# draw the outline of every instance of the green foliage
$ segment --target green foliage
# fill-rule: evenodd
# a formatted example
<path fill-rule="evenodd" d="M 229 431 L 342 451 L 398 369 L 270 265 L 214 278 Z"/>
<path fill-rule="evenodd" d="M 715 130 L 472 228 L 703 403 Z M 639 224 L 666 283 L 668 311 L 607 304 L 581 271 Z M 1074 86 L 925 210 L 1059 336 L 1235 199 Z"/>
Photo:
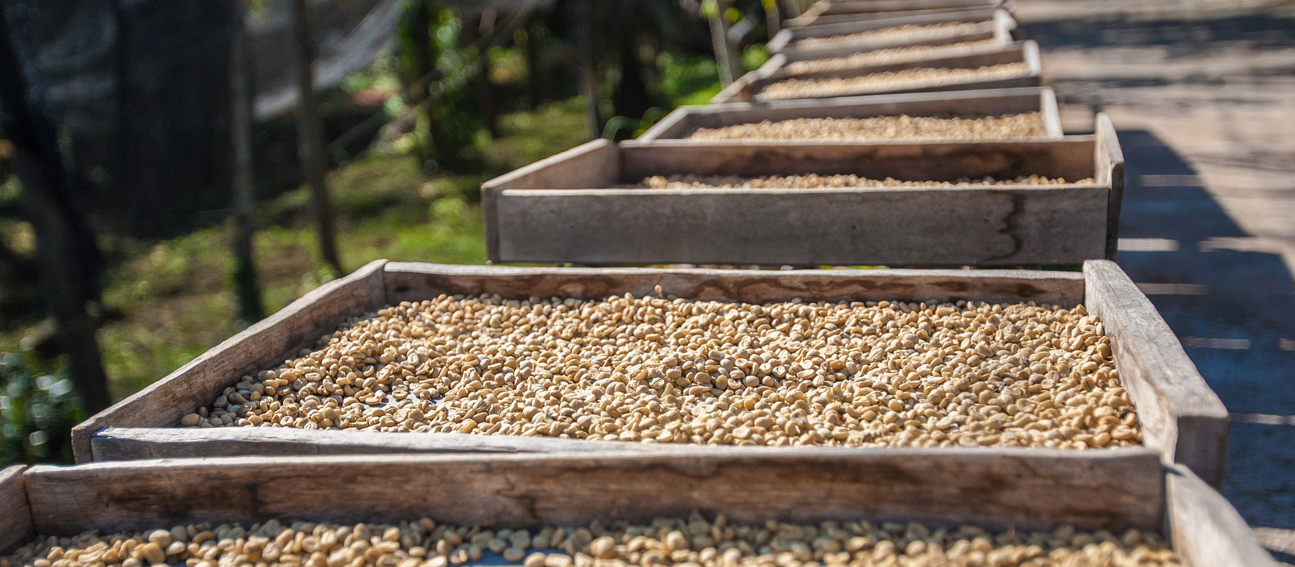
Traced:
<path fill-rule="evenodd" d="M 713 57 L 708 55 L 690 56 L 675 55 L 664 51 L 657 58 L 656 62 L 660 78 L 660 87 L 668 102 L 674 105 L 704 104 L 722 89 L 719 78 L 719 72 Z"/>
<path fill-rule="evenodd" d="M 85 418 L 73 393 L 73 385 L 60 365 L 42 365 L 28 352 L 0 352 L 0 467 L 15 463 L 56 462 L 73 462 L 70 438 L 71 428 Z"/>
<path fill-rule="evenodd" d="M 480 172 L 484 164 L 476 138 L 483 126 L 469 92 L 479 70 L 477 59 L 480 54 L 476 46 L 465 46 L 463 23 L 455 11 L 441 8 L 438 3 L 425 0 L 408 0 L 397 28 L 398 70 L 396 74 L 413 98 L 406 103 L 417 104 L 418 119 L 412 149 L 427 171 Z"/>
<path fill-rule="evenodd" d="M 764 65 L 771 57 L 765 45 L 763 44 L 754 44 L 746 48 L 742 55 L 742 64 L 745 70 L 749 72 L 757 69 Z"/>
<path fill-rule="evenodd" d="M 580 97 L 573 97 L 567 100 L 544 104 L 533 112 L 521 112 L 501 117 L 500 123 L 501 137 L 493 141 L 486 152 L 491 164 L 491 169 L 501 173 L 545 158 L 588 141 L 585 128 L 583 113 L 584 100 Z"/>
<path fill-rule="evenodd" d="M 722 90 L 718 69 L 713 57 L 709 55 L 681 56 L 665 52 L 657 57 L 656 63 L 660 80 L 660 87 L 667 100 L 674 106 L 707 104 L 711 98 Z M 742 61 L 745 71 L 752 71 L 757 69 L 768 61 L 770 56 L 763 43 L 746 47 L 743 53 Z"/>
<path fill-rule="evenodd" d="M 368 68 L 347 77 L 341 83 L 342 89 L 348 93 L 354 93 L 359 91 L 372 89 L 395 92 L 399 92 L 402 86 L 398 74 L 401 63 L 400 59 L 393 55 L 380 57 Z"/>

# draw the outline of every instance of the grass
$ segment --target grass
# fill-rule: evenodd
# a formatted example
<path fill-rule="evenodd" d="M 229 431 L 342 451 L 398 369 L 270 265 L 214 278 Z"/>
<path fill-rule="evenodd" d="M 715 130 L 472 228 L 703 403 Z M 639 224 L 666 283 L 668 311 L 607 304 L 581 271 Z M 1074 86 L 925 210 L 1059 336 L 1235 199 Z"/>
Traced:
<path fill-rule="evenodd" d="M 231 249 L 232 223 L 211 226 L 177 238 L 153 243 L 123 242 L 126 261 L 112 269 L 103 299 L 106 305 L 124 314 L 99 332 L 114 399 L 120 399 L 152 383 L 247 326 L 237 319 L 237 308 L 229 277 L 233 264 Z M 480 265 L 486 261 L 483 219 L 475 198 L 476 187 L 488 176 L 424 175 L 413 157 L 402 155 L 369 155 L 329 174 L 329 184 L 337 211 L 338 243 L 345 267 L 350 271 L 374 259 Z M 318 255 L 314 233 L 309 224 L 309 196 L 304 187 L 258 206 L 258 216 L 266 226 L 255 235 L 257 266 L 267 312 L 273 313 L 331 278 Z M 584 142 L 580 99 L 573 99 L 502 117 L 500 139 L 482 143 L 493 174 L 511 170 Z M 0 338 L 0 344 L 16 344 L 23 332 Z"/>
<path fill-rule="evenodd" d="M 582 98 L 575 98 L 500 117 L 501 137 L 478 141 L 490 171 L 481 175 L 425 175 L 414 156 L 379 152 L 363 156 L 330 173 L 328 180 L 337 215 L 338 244 L 344 265 L 350 271 L 374 259 L 478 265 L 486 261 L 483 220 L 476 188 L 487 178 L 532 163 L 586 141 Z M 115 240 L 110 243 L 118 262 L 109 270 L 103 302 L 116 316 L 100 329 L 100 342 L 114 400 L 121 399 L 158 380 L 248 325 L 239 319 L 231 278 L 233 263 L 231 248 L 232 223 L 211 225 L 173 239 L 151 242 Z M 262 225 L 255 238 L 258 274 L 266 313 L 273 313 L 332 278 L 320 258 L 310 220 L 310 196 L 303 187 L 258 205 L 257 215 Z M 662 76 L 662 90 L 670 105 L 705 104 L 720 88 L 717 70 L 711 58 L 662 56 L 657 63 Z M 53 329 L 49 321 L 0 335 L 0 351 L 17 351 Z M 768 58 L 762 47 L 744 52 L 744 68 L 755 69 Z M 20 229 L 1 227 L 0 235 L 12 244 L 26 236 Z M 381 72 L 356 87 L 387 87 Z"/>

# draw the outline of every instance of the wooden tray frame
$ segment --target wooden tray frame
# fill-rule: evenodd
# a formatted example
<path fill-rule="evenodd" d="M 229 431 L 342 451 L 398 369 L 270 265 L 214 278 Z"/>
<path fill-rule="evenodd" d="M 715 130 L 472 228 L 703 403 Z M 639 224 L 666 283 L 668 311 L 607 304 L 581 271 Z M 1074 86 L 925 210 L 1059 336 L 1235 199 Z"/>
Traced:
<path fill-rule="evenodd" d="M 881 95 L 805 100 L 793 100 L 762 103 L 731 103 L 679 107 L 631 143 L 642 144 L 662 140 L 680 140 L 699 128 L 718 128 L 741 124 L 807 118 L 863 118 L 879 116 L 998 115 L 1037 112 L 1042 114 L 1046 130 L 1045 139 L 1058 140 L 1064 137 L 1054 91 L 1046 86 L 1029 88 Z"/>
<path fill-rule="evenodd" d="M 822 1 L 817 3 L 800 16 L 784 21 L 786 27 L 798 27 L 859 22 L 880 19 L 954 15 L 974 15 L 989 10 L 1002 9 L 1013 13 L 1015 9 L 1015 2 L 1011 0 L 849 0 L 837 2 Z"/>
<path fill-rule="evenodd" d="M 1000 8 L 986 8 L 914 15 L 892 16 L 860 21 L 787 28 L 774 35 L 766 45 L 769 53 L 786 55 L 795 60 L 799 57 L 821 58 L 877 49 L 922 45 L 937 45 L 991 39 L 1010 41 L 1011 32 L 1016 29 L 1016 22 L 1007 10 Z M 972 22 L 991 21 L 992 25 L 987 29 L 971 34 L 940 39 L 926 40 L 903 37 L 836 48 L 805 49 L 796 44 L 803 39 L 835 36 L 908 25 L 927 25 L 958 22 Z"/>
<path fill-rule="evenodd" d="M 849 69 L 811 73 L 791 73 L 786 69 L 790 59 L 780 54 L 773 57 L 759 69 L 746 74 L 719 92 L 709 101 L 713 104 L 740 102 L 779 102 L 791 100 L 829 100 L 835 98 L 900 93 L 919 93 L 1038 87 L 1042 79 L 1041 59 L 1037 43 L 1031 40 L 1006 43 L 992 49 L 964 55 L 947 56 L 937 53 L 930 56 L 898 63 L 855 67 Z M 809 79 L 839 77 L 848 78 L 883 72 L 920 68 L 947 68 L 974 69 L 984 66 L 1024 62 L 1029 70 L 1025 76 L 1000 79 L 986 79 L 949 85 L 912 88 L 897 87 L 889 90 L 859 95 L 808 95 L 795 99 L 768 99 L 760 94 L 769 85 L 789 79 Z"/>
<path fill-rule="evenodd" d="M 930 142 L 897 140 L 711 141 L 657 140 L 649 143 L 594 141 L 482 184 L 489 258 L 493 262 L 569 263 L 596 265 L 716 264 L 782 266 L 860 265 L 904 267 L 1078 265 L 1088 258 L 1115 258 L 1123 187 L 1123 159 L 1113 127 L 1103 114 L 1096 134 L 1053 140 Z M 856 174 L 871 178 L 952 180 L 989 175 L 1004 178 L 1034 174 L 1071 179 L 1095 178 L 1096 184 L 1039 186 L 800 189 L 653 189 L 616 187 L 648 176 L 679 174 L 724 175 Z"/>
<path fill-rule="evenodd" d="M 359 432 L 265 428 L 175 428 L 180 416 L 209 401 L 241 376 L 283 361 L 349 316 L 365 315 L 390 304 L 451 294 L 497 293 L 506 297 L 559 296 L 598 298 L 627 293 L 646 295 L 659 285 L 664 293 L 697 299 L 763 302 L 785 300 L 926 300 L 1033 301 L 1071 306 L 1081 303 L 1102 319 L 1112 340 L 1114 358 L 1143 426 L 1145 445 L 1168 462 L 1181 462 L 1214 483 L 1221 483 L 1228 436 L 1227 411 L 1201 377 L 1153 306 L 1113 262 L 1088 261 L 1083 272 L 928 270 L 848 270 L 780 271 L 529 268 L 442 265 L 375 261 L 349 276 L 330 282 L 202 355 L 170 375 L 77 426 L 72 435 L 78 463 L 171 457 L 383 453 L 423 453 L 634 452 L 654 455 L 738 451 L 745 447 L 698 447 L 509 436 Z M 1138 448 L 1083 451 L 985 448 L 973 450 L 965 457 L 945 449 L 905 449 L 907 459 L 957 471 L 961 459 L 989 457 L 1021 461 L 1036 471 L 1076 459 L 1101 461 L 1145 454 Z M 843 447 L 798 448 L 795 455 L 836 455 Z M 861 454 L 891 455 L 890 450 L 862 449 Z M 776 448 L 755 447 L 756 455 Z"/>
<path fill-rule="evenodd" d="M 1164 534 L 1188 567 L 1260 567 L 1277 565 L 1229 503 L 1188 470 L 1177 467 L 1161 470 L 1153 453 L 1143 450 L 1084 459 L 1061 455 L 1042 471 L 1021 459 L 950 448 L 957 457 L 939 466 L 910 456 L 906 450 L 821 452 L 801 450 L 708 452 L 693 449 L 667 455 L 618 452 L 597 454 L 335 456 L 331 457 L 257 457 L 110 462 L 67 467 L 19 465 L 0 471 L 0 553 L 6 553 L 37 535 L 72 535 L 91 530 L 137 530 L 198 521 L 256 523 L 271 519 L 340 522 L 391 522 L 429 517 L 443 523 L 500 528 L 587 524 L 595 519 L 645 521 L 655 516 L 683 517 L 697 510 L 747 524 L 773 519 L 798 522 L 829 520 L 917 521 L 944 526 L 970 523 L 993 529 L 1047 529 L 1064 522 L 1086 529 L 1119 530 L 1132 527 Z"/>

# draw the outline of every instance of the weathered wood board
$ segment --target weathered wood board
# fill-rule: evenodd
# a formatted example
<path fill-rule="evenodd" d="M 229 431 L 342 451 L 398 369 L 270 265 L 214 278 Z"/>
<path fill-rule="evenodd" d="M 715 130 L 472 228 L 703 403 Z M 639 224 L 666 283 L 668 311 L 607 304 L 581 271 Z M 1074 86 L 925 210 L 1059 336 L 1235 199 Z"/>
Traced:
<path fill-rule="evenodd" d="M 1166 328 L 1149 303 L 1112 262 L 1098 261 L 1086 264 L 1085 273 L 1020 270 L 841 270 L 779 271 L 558 268 L 525 268 L 394 263 L 370 265 L 364 277 L 377 279 L 382 300 L 375 303 L 353 295 L 349 299 L 355 312 L 446 294 L 496 293 L 513 299 L 533 296 L 595 298 L 627 293 L 646 295 L 660 286 L 663 293 L 694 299 L 757 302 L 784 301 L 799 297 L 807 301 L 857 300 L 1038 302 L 1072 307 L 1084 302 L 1100 314 L 1112 335 L 1117 368 L 1127 376 L 1130 395 L 1143 420 L 1147 444 L 1169 462 L 1177 460 L 1208 474 L 1219 474 L 1226 449 L 1226 414 L 1177 343 L 1160 339 L 1143 343 L 1147 334 L 1125 330 Z M 147 413 L 153 406 L 124 402 L 96 416 L 93 430 L 84 424 L 76 432 L 88 449 L 76 455 L 80 462 L 167 457 L 381 453 L 575 453 L 628 452 L 653 456 L 688 451 L 746 454 L 747 448 L 633 444 L 560 439 L 447 434 L 377 433 L 266 428 L 187 429 L 175 427 L 179 415 L 209 400 L 178 401 L 166 412 Z M 259 366 L 244 363 L 246 345 L 258 337 L 250 328 L 204 355 L 228 368 L 247 368 L 224 375 L 179 371 L 160 382 L 162 391 L 189 389 L 216 392 Z M 1017 456 L 1045 469 L 1058 460 L 1128 454 L 1138 451 L 984 450 L 986 454 Z M 338 299 L 356 280 L 343 279 L 322 286 L 321 293 L 287 307 L 292 313 L 309 314 L 315 301 L 333 308 L 347 301 Z M 304 342 L 332 330 L 340 318 L 318 317 L 300 333 Z M 938 449 L 907 454 L 936 468 L 948 453 Z M 840 448 L 801 448 L 809 454 L 834 455 Z M 281 350 L 276 361 L 295 355 L 301 343 Z M 1112 310 L 1105 306 L 1118 299 L 1131 307 Z M 1185 428 L 1174 424 L 1189 421 L 1213 426 Z"/>
<path fill-rule="evenodd" d="M 685 516 L 697 510 L 739 523 L 760 523 L 769 519 L 813 523 L 825 520 L 915 521 L 945 526 L 969 523 L 992 529 L 1047 529 L 1065 522 L 1084 529 L 1118 530 L 1133 527 L 1165 535 L 1188 567 L 1276 566 L 1233 508 L 1189 471 L 1171 467 L 1167 478 L 1155 452 L 1144 450 L 1103 451 L 1093 459 L 1071 454 L 1040 459 L 1039 451 L 1022 449 L 1006 455 L 975 449 L 948 449 L 940 461 L 921 458 L 922 449 L 814 451 L 795 447 L 766 450 L 743 448 L 722 452 L 687 447 L 671 454 L 616 452 L 597 454 L 560 453 L 494 456 L 470 455 L 423 455 L 255 457 L 114 462 L 64 467 L 17 467 L 0 476 L 0 492 L 30 503 L 31 514 L 0 514 L 0 553 L 6 553 L 36 533 L 54 535 L 150 528 L 190 522 L 240 522 L 246 525 L 271 519 L 343 522 L 389 522 L 429 517 L 441 522 L 494 528 L 584 524 L 594 521 L 644 521 L 656 516 Z"/>
<path fill-rule="evenodd" d="M 306 294 L 295 302 L 222 343 L 158 381 L 76 426 L 72 435 L 74 454 L 79 463 L 91 460 L 90 438 L 93 432 L 106 427 L 146 427 L 176 423 L 186 413 L 214 399 L 222 389 L 242 375 L 281 361 L 336 327 L 343 318 L 371 312 L 385 305 L 385 291 L 382 278 L 385 261 L 375 261 L 347 276 L 329 283 Z"/>
<path fill-rule="evenodd" d="M 868 0 L 864 1 L 824 2 L 817 3 L 800 16 L 784 21 L 785 27 L 792 28 L 808 26 L 850 23 L 882 19 L 933 16 L 977 15 L 999 9 L 1011 12 L 1015 10 L 1015 3 L 1011 1 L 1004 2 L 1000 0 L 923 0 L 919 1 L 899 0 Z"/>
<path fill-rule="evenodd" d="M 826 0 L 816 3 L 805 13 L 820 13 L 826 15 L 896 12 L 936 9 L 988 7 L 1010 6 L 1011 3 L 1004 0 Z"/>
<path fill-rule="evenodd" d="M 0 471 L 0 552 L 20 545 L 34 535 L 34 531 L 23 473 L 28 468 L 23 465 L 13 465 Z"/>
<path fill-rule="evenodd" d="M 861 44 L 855 43 L 836 47 L 825 46 L 803 49 L 795 47 L 780 48 L 773 57 L 782 57 L 785 64 L 842 57 L 888 49 L 915 47 L 953 47 L 953 44 L 977 41 L 987 41 L 1004 45 L 1012 43 L 1018 24 L 1010 13 L 1001 9 L 939 14 L 928 14 L 918 21 L 919 26 L 929 23 L 964 23 L 985 22 L 967 34 L 945 39 L 916 40 L 911 38 L 888 39 L 884 41 Z M 818 37 L 813 34 L 819 30 L 829 30 L 828 37 L 843 30 L 848 32 L 865 24 L 861 22 L 846 25 L 820 26 L 799 33 L 807 37 Z M 890 18 L 869 24 L 885 26 L 894 24 L 893 19 L 902 24 L 910 18 Z M 791 41 L 792 32 L 788 32 L 787 41 Z"/>
<path fill-rule="evenodd" d="M 1173 547 L 1189 566 L 1212 566 L 1227 567 L 1260 566 L 1275 567 L 1279 564 L 1272 557 L 1259 543 L 1245 521 L 1223 496 L 1211 488 L 1190 470 L 1179 466 L 1170 466 L 1166 476 L 1166 530 Z"/>
<path fill-rule="evenodd" d="M 1163 450 L 1171 462 L 1182 463 L 1215 485 L 1221 485 L 1224 478 L 1229 430 L 1228 414 L 1218 397 L 1208 387 L 1173 332 L 1159 315 L 1154 306 L 1114 262 L 1090 262 L 1084 267 L 1088 285 L 1085 291 L 1085 307 L 1103 321 L 1107 335 L 1111 337 L 1112 352 L 1122 380 L 1132 398 L 1146 401 L 1137 405 L 1146 445 Z"/>
<path fill-rule="evenodd" d="M 1068 523 L 1093 528 L 1104 526 L 1154 528 L 1159 523 L 1163 501 L 1163 472 L 1156 453 L 1145 449 L 1097 452 L 1089 458 L 1054 451 L 949 449 L 933 460 L 928 449 L 849 449 L 823 451 L 794 448 L 710 450 L 695 447 L 664 454 L 610 452 L 601 454 L 431 455 L 193 459 L 106 463 L 70 468 L 39 467 L 27 479 L 35 523 L 42 532 L 76 530 L 84 521 L 99 525 L 138 521 L 180 521 L 193 514 L 225 521 L 233 514 L 339 520 L 357 516 L 367 521 L 416 517 L 430 510 L 437 521 L 479 525 L 575 524 L 600 519 L 649 519 L 654 516 L 685 515 L 694 510 L 722 510 L 734 522 L 761 522 L 770 517 L 794 520 L 906 517 L 923 522 L 968 522 L 1000 529 Z"/>
<path fill-rule="evenodd" d="M 812 38 L 824 38 L 905 26 L 919 26 L 952 23 L 986 22 L 986 25 L 966 34 L 933 39 L 912 35 L 893 35 L 862 43 L 851 43 L 850 48 L 856 51 L 920 45 L 935 45 L 992 39 L 1004 40 L 1003 33 L 1013 31 L 1017 25 L 1008 11 L 998 8 L 984 9 L 972 9 L 886 17 L 867 20 L 788 28 L 777 33 L 767 44 L 768 52 L 787 54 L 814 53 L 817 57 L 836 48 L 825 46 L 806 46 L 797 44 L 802 40 Z"/>
<path fill-rule="evenodd" d="M 859 77 L 884 72 L 923 68 L 972 69 L 1002 64 L 1025 63 L 1027 70 L 1024 75 L 1004 78 L 989 76 L 982 78 L 971 77 L 959 82 L 941 85 L 933 83 L 928 86 L 907 86 L 877 87 L 874 92 L 858 94 L 835 94 L 828 92 L 807 92 L 796 99 L 828 99 L 843 96 L 861 96 L 865 94 L 912 93 L 1036 87 L 1041 83 L 1042 69 L 1037 43 L 1031 39 L 976 49 L 974 53 L 950 56 L 937 52 L 900 63 L 861 66 L 840 70 L 811 73 L 793 73 L 785 67 L 790 59 L 780 54 L 773 57 L 766 65 L 745 75 L 711 98 L 713 104 L 736 102 L 773 102 L 782 99 L 764 93 L 765 89 L 773 84 L 792 79 L 804 80 Z"/>
<path fill-rule="evenodd" d="M 699 141 L 659 139 L 648 142 L 592 142 L 555 157 L 538 169 L 525 168 L 482 185 L 490 260 L 497 262 L 574 263 L 592 265 L 712 264 L 817 266 L 822 265 L 955 266 L 1077 265 L 1087 259 L 1111 257 L 1119 225 L 1109 221 L 1118 211 L 1123 171 L 1113 130 L 1103 129 L 1093 136 L 1069 136 L 1052 142 L 1026 139 L 999 142 L 841 141 Z M 854 174 L 873 179 L 953 181 L 988 176 L 1005 179 L 1034 174 L 1070 180 L 1095 179 L 1090 185 L 799 189 L 666 189 L 624 188 L 648 176 L 677 174 L 755 176 L 809 174 Z"/>
<path fill-rule="evenodd" d="M 1027 88 L 844 97 L 818 100 L 795 100 L 760 103 L 730 103 L 679 107 L 630 144 L 640 144 L 669 139 L 685 139 L 699 128 L 716 128 L 767 121 L 774 122 L 795 119 L 846 118 L 865 118 L 881 116 L 992 116 L 1038 112 L 1043 116 L 1047 139 L 1061 139 L 1063 135 L 1055 94 L 1050 87 Z"/>

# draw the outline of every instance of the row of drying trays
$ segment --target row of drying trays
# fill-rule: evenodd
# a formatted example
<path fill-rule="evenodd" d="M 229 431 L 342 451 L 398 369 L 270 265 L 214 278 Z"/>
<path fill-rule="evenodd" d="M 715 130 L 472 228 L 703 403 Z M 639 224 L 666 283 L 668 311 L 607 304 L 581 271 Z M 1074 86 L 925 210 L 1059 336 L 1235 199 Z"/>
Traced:
<path fill-rule="evenodd" d="M 1041 87 L 1038 45 L 1013 39 L 1012 5 L 993 0 L 849 0 L 815 4 L 772 40 L 770 62 L 724 89 L 710 105 L 680 109 L 632 142 L 594 141 L 488 182 L 482 188 L 491 261 L 596 265 L 720 264 L 773 266 L 896 265 L 923 269 L 761 271 L 732 269 L 452 266 L 378 261 L 318 289 L 76 428 L 73 441 L 78 466 L 11 467 L 0 475 L 0 555 L 37 534 L 66 534 L 205 521 L 254 523 L 274 518 L 353 522 L 419 519 L 487 527 L 559 525 L 704 513 L 743 522 L 872 519 L 974 524 L 995 529 L 1139 529 L 1166 537 L 1183 563 L 1193 567 L 1274 564 L 1236 511 L 1212 488 L 1222 485 L 1228 440 L 1228 414 L 1147 298 L 1114 263 L 1123 187 L 1123 157 L 1110 120 L 1099 114 L 1093 135 L 1063 135 L 1052 90 Z M 791 448 L 654 445 L 538 437 L 232 427 L 177 428 L 182 416 L 214 399 L 241 376 L 287 360 L 344 321 L 388 306 L 450 294 L 493 294 L 516 298 L 660 294 L 720 301 L 986 301 L 1081 305 L 1102 320 L 1119 373 L 1143 426 L 1143 447 L 1106 450 L 798 447 Z M 790 119 L 1009 115 L 1040 112 L 1045 128 L 1040 136 L 991 140 L 688 140 L 695 130 Z M 635 187 L 645 177 L 679 175 L 752 177 L 809 174 L 928 180 L 1038 175 L 1089 182 L 1042 187 L 843 188 L 810 190 Z M 785 100 L 764 91 L 780 82 L 845 79 L 918 68 L 967 69 L 1013 63 L 1025 69 L 1015 76 L 898 84 L 823 89 Z M 1082 272 L 939 267 L 1082 266 Z M 925 34 L 928 25 L 957 34 Z"/>

